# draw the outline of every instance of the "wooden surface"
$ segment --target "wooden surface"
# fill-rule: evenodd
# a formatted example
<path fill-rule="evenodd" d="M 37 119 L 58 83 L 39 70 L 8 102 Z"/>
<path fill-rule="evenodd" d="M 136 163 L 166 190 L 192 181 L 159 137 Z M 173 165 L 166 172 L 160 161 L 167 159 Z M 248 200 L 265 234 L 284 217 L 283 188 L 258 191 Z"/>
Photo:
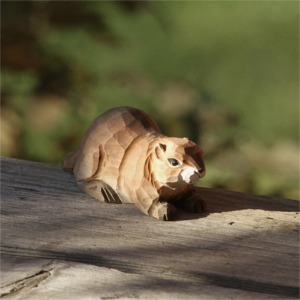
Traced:
<path fill-rule="evenodd" d="M 100 203 L 79 191 L 71 174 L 63 172 L 60 167 L 18 160 L 3 158 L 1 162 L 1 295 L 3 299 L 181 299 L 287 299 L 299 297 L 299 226 L 298 201 L 243 194 L 224 190 L 200 189 L 207 204 L 207 211 L 204 215 L 182 214 L 177 222 L 162 222 L 141 214 L 134 206 Z"/>

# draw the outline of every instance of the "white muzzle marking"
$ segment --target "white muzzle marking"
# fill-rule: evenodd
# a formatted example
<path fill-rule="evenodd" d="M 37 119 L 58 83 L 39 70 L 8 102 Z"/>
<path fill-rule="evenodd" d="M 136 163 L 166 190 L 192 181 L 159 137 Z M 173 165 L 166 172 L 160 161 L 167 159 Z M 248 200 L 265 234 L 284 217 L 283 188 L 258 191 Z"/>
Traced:
<path fill-rule="evenodd" d="M 197 182 L 200 178 L 196 170 L 192 167 L 188 166 L 188 167 L 184 169 L 181 173 L 181 176 L 184 181 L 189 184 L 193 184 Z"/>

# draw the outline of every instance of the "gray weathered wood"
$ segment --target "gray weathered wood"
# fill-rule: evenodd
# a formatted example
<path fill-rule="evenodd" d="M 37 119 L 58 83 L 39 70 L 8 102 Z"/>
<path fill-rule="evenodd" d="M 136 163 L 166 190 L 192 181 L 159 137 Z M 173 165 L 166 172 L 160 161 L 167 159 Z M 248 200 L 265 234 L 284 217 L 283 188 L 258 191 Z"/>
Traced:
<path fill-rule="evenodd" d="M 1 245 L 2 258 L 1 263 L 1 294 L 4 299 L 127 299 L 131 298 L 156 299 L 284 299 L 299 297 L 299 224 L 298 201 L 245 194 L 222 190 L 199 188 L 207 204 L 207 213 L 200 215 L 182 213 L 178 222 L 162 222 L 141 214 L 134 206 L 100 203 L 79 191 L 71 174 L 63 172 L 60 167 L 6 158 L 1 159 L 1 226 L 2 230 Z"/>

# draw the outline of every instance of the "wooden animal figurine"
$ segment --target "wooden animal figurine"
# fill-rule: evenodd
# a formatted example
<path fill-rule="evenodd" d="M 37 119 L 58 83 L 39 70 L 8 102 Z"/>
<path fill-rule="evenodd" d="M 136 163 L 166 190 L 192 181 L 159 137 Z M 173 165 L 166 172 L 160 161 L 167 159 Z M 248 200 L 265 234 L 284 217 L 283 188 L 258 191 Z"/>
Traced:
<path fill-rule="evenodd" d="M 78 149 L 67 155 L 63 163 L 63 169 L 74 173 L 78 186 L 88 194 L 102 201 L 113 203 L 133 203 L 141 212 L 161 220 L 174 220 L 176 216 L 176 206 L 191 212 L 203 212 L 203 203 L 193 186 L 199 179 L 205 175 L 205 166 L 203 158 L 203 152 L 199 146 L 186 138 L 167 137 L 162 134 L 157 124 L 152 120 L 150 116 L 141 110 L 129 107 L 117 107 L 107 111 L 96 119 L 87 131 Z"/>

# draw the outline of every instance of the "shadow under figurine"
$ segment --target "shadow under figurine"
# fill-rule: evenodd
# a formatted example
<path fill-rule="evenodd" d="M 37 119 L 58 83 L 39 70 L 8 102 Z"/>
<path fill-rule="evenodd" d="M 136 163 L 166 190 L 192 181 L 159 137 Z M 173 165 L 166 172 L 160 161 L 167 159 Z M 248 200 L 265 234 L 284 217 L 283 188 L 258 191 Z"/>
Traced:
<path fill-rule="evenodd" d="M 93 197 L 109 203 L 132 203 L 143 213 L 161 220 L 174 220 L 176 216 L 176 206 L 186 211 L 198 213 L 203 211 L 204 204 L 193 185 L 206 174 L 202 148 L 186 138 L 167 137 L 162 134 L 158 126 L 149 115 L 139 109 L 128 107 L 117 107 L 109 110 L 95 120 L 85 134 L 79 148 L 66 156 L 63 163 L 64 170 L 74 173 L 78 186 L 84 191 Z"/>

